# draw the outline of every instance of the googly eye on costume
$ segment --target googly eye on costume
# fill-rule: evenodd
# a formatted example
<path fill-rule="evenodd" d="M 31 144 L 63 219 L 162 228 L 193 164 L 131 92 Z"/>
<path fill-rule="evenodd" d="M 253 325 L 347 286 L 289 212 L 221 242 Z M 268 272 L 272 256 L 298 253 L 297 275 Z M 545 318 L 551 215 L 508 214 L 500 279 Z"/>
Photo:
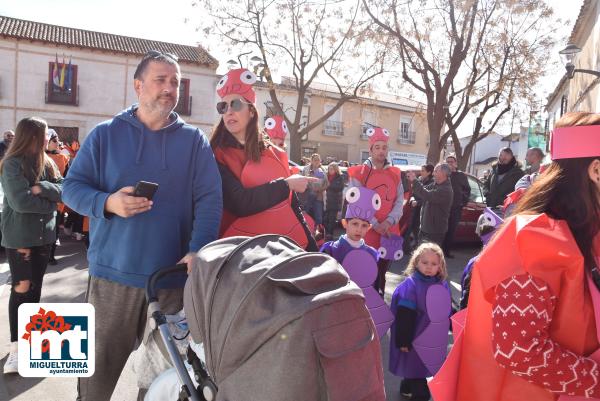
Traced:
<path fill-rule="evenodd" d="M 358 188 L 356 187 L 352 187 L 347 190 L 345 197 L 347 202 L 349 203 L 353 203 L 357 202 L 360 198 L 360 192 Z"/>
<path fill-rule="evenodd" d="M 225 85 L 226 84 L 228 79 L 228 75 L 224 75 L 217 84 L 216 88 L 218 89 L 216 90 L 222 89 Z"/>
<path fill-rule="evenodd" d="M 384 135 L 389 136 L 390 135 L 388 130 L 387 129 L 383 129 L 383 131 Z"/>
<path fill-rule="evenodd" d="M 488 213 L 484 212 L 483 215 L 484 221 L 488 223 L 489 223 L 489 225 L 495 226 L 495 218 L 491 215 Z"/>
<path fill-rule="evenodd" d="M 282 121 L 282 126 L 283 130 L 287 133 L 289 133 L 287 125 L 285 121 Z"/>
<path fill-rule="evenodd" d="M 400 250 L 397 250 L 394 254 L 394 260 L 400 260 L 403 256 L 404 255 L 402 250 L 398 249 Z"/>
<path fill-rule="evenodd" d="M 276 122 L 273 118 L 269 118 L 265 121 L 265 125 L 264 123 L 266 129 L 271 129 L 275 128 L 276 124 Z"/>
<path fill-rule="evenodd" d="M 375 193 L 373 196 L 372 201 L 372 205 L 375 210 L 379 210 L 381 206 L 381 198 L 379 194 Z"/>
<path fill-rule="evenodd" d="M 369 137 L 373 135 L 375 133 L 375 129 L 373 128 L 368 128 L 366 131 L 366 135 Z"/>
<path fill-rule="evenodd" d="M 246 70 L 241 73 L 240 77 L 240 81 L 245 84 L 251 85 L 255 83 L 257 79 L 256 75 L 250 71 Z"/>
<path fill-rule="evenodd" d="M 386 248 L 382 247 L 381 246 L 378 250 L 379 255 L 382 259 L 386 257 L 387 253 L 387 252 Z"/>

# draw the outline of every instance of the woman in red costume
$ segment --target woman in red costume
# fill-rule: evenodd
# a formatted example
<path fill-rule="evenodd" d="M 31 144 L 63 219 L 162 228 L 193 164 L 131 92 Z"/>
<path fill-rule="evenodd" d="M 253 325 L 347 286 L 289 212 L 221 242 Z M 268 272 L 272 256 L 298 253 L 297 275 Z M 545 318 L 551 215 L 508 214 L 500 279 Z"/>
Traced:
<path fill-rule="evenodd" d="M 244 68 L 229 71 L 217 84 L 217 93 L 221 99 L 217 106 L 217 110 L 222 117 L 212 134 L 210 142 L 217 161 L 222 180 L 224 211 L 221 227 L 220 238 L 239 235 L 248 236 L 270 233 L 285 235 L 293 239 L 303 248 L 314 251 L 318 249 L 302 215 L 295 192 L 303 192 L 311 178 L 295 175 L 290 175 L 287 154 L 275 146 L 263 135 L 258 126 L 259 116 L 255 106 L 256 95 L 252 86 L 256 81 L 256 75 Z"/>
<path fill-rule="evenodd" d="M 481 254 L 473 269 L 470 298 L 463 330 L 455 339 L 455 344 L 447 360 L 430 385 L 435 400 L 486 401 L 526 401 L 574 400 L 578 397 L 600 399 L 600 275 L 597 269 L 600 257 L 600 114 L 586 113 L 568 113 L 556 123 L 551 140 L 552 165 L 534 183 L 518 204 L 515 215 L 509 218 Z"/>
<path fill-rule="evenodd" d="M 349 186 L 363 186 L 375 191 L 380 195 L 382 204 L 371 222 L 371 229 L 366 233 L 365 242 L 372 247 L 379 250 L 382 235 L 388 236 L 391 234 L 400 235 L 398 223 L 402 215 L 404 200 L 404 191 L 401 180 L 400 169 L 391 165 L 387 159 L 388 149 L 389 133 L 387 129 L 378 127 L 370 127 L 366 132 L 369 139 L 370 156 L 361 166 L 353 166 L 348 169 L 349 181 Z M 378 262 L 378 277 L 375 283 L 375 288 L 382 296 L 385 291 L 385 276 L 391 261 L 380 258 Z"/>

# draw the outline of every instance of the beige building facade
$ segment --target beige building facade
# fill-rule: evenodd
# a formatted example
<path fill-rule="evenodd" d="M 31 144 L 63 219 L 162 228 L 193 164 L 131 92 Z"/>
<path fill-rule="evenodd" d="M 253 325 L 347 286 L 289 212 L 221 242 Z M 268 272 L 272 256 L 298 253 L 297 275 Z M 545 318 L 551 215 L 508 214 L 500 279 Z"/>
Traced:
<path fill-rule="evenodd" d="M 303 144 L 303 155 L 318 153 L 325 159 L 331 157 L 337 160 L 346 160 L 353 163 L 360 163 L 368 157 L 369 149 L 368 138 L 365 133 L 366 129 L 371 126 L 385 127 L 390 133 L 389 149 L 392 159 L 396 159 L 398 164 L 414 164 L 418 160 L 425 162 L 428 145 L 427 125 L 422 105 L 407 99 L 398 98 L 398 103 L 373 99 L 361 98 L 357 100 L 346 102 L 334 115 L 310 132 L 307 139 Z M 314 121 L 334 107 L 337 101 L 333 94 L 320 92 L 312 95 L 311 100 L 310 119 Z"/>
<path fill-rule="evenodd" d="M 215 93 L 217 61 L 201 47 L 187 46 L 45 24 L 0 16 L 0 130 L 13 129 L 19 120 L 28 116 L 38 116 L 46 120 L 50 126 L 56 128 L 63 140 L 78 139 L 82 142 L 93 127 L 99 123 L 108 119 L 137 101 L 133 86 L 133 74 L 145 51 L 154 50 L 178 55 L 182 74 L 182 84 L 178 109 L 184 120 L 208 132 L 216 119 L 215 104 Z M 53 82 L 53 68 L 58 56 L 60 72 L 64 60 L 65 64 L 71 63 L 71 84 L 69 88 L 58 88 Z"/>
<path fill-rule="evenodd" d="M 552 94 L 547 98 L 548 125 L 551 130 L 555 122 L 565 113 L 572 111 L 587 111 L 596 112 L 600 111 L 600 78 L 590 74 L 576 72 L 571 80 L 566 75 L 560 80 Z M 568 42 L 575 45 L 582 50 L 576 57 L 574 64 L 576 69 L 583 69 L 600 71 L 600 0 L 583 0 L 579 14 Z"/>
<path fill-rule="evenodd" d="M 429 140 L 423 104 L 404 98 L 383 94 L 374 94 L 372 98 L 361 98 L 347 102 L 328 119 L 310 131 L 302 141 L 302 156 L 309 156 L 314 153 L 320 154 L 322 159 L 345 160 L 351 163 L 360 163 L 368 157 L 369 147 L 365 130 L 371 126 L 379 126 L 387 129 L 390 133 L 389 149 L 391 161 L 397 164 L 425 164 Z M 319 119 L 337 104 L 336 93 L 323 90 L 312 90 L 303 98 L 301 123 L 306 124 Z M 294 117 L 297 104 L 297 92 L 291 87 L 281 85 L 277 87 L 278 98 L 289 119 Z M 273 105 L 266 86 L 258 84 L 257 89 L 257 108 L 262 115 L 270 115 Z"/>

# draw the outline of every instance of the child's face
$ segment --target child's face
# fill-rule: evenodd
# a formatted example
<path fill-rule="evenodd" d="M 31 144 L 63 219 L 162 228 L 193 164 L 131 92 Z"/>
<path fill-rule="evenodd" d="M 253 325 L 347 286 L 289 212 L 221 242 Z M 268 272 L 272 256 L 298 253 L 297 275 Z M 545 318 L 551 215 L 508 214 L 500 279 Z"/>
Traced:
<path fill-rule="evenodd" d="M 417 268 L 419 272 L 426 276 L 432 277 L 437 275 L 440 271 L 441 263 L 440 259 L 438 255 L 432 251 L 427 250 L 418 258 Z"/>
<path fill-rule="evenodd" d="M 358 241 L 364 238 L 370 226 L 371 225 L 367 222 L 358 218 L 354 218 L 346 221 L 346 233 L 349 238 L 354 241 Z"/>

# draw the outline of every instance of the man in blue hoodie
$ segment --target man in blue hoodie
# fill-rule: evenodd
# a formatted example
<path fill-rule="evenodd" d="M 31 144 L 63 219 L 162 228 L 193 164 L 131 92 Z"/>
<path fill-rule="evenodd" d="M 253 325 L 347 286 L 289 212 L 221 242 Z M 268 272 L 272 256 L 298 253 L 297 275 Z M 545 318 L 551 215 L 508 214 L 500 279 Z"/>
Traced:
<path fill-rule="evenodd" d="M 178 100 L 180 71 L 176 56 L 152 51 L 146 54 L 138 66 L 134 76 L 134 86 L 139 102 L 110 120 L 100 124 L 92 130 L 77 155 L 64 182 L 63 199 L 68 206 L 79 213 L 90 217 L 90 244 L 88 252 L 90 280 L 88 286 L 87 301 L 94 305 L 96 312 L 96 357 L 95 372 L 92 377 L 78 379 L 79 400 L 109 400 L 128 357 L 142 338 L 146 325 L 146 306 L 144 288 L 147 278 L 157 269 L 179 263 L 190 263 L 192 254 L 217 237 L 222 211 L 222 194 L 220 176 L 208 140 L 200 130 L 184 122 L 173 110 Z M 161 303 L 171 305 L 170 313 L 181 307 L 185 275 L 158 284 Z M 134 185 L 140 180 L 158 183 L 159 187 L 152 200 L 132 196 Z"/>

